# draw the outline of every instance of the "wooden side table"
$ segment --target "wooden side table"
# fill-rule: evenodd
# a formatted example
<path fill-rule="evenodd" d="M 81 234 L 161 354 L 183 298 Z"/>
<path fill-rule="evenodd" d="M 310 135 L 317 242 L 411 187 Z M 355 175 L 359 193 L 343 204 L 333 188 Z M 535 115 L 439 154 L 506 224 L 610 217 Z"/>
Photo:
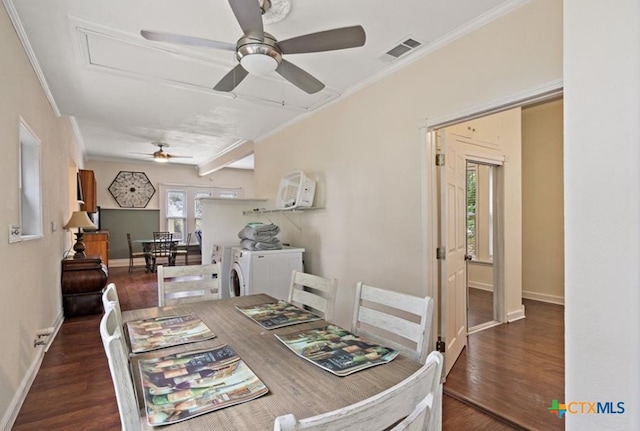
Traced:
<path fill-rule="evenodd" d="M 91 314 L 100 314 L 104 311 L 102 305 L 101 297 L 103 289 L 107 282 L 108 272 L 106 267 L 99 256 L 91 256 L 77 259 L 67 258 L 62 260 L 61 286 L 63 298 L 63 305 L 64 315 L 68 317 L 81 316 Z"/>

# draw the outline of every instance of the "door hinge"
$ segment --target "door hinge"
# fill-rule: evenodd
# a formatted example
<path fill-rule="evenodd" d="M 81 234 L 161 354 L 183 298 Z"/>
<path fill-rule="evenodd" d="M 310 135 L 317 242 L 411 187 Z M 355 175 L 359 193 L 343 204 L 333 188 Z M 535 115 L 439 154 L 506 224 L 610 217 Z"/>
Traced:
<path fill-rule="evenodd" d="M 441 337 L 438 337 L 438 339 L 436 343 L 436 349 L 438 352 L 445 353 L 446 347 L 445 347 L 446 345 L 444 341 L 442 341 Z"/>
<path fill-rule="evenodd" d="M 442 247 L 438 247 L 436 251 L 436 257 L 438 260 L 442 260 L 446 259 L 446 253 L 445 248 L 441 246 Z"/>
<path fill-rule="evenodd" d="M 439 153 L 437 154 L 436 155 L 435 162 L 436 166 L 445 166 L 445 154 L 443 153 Z"/>

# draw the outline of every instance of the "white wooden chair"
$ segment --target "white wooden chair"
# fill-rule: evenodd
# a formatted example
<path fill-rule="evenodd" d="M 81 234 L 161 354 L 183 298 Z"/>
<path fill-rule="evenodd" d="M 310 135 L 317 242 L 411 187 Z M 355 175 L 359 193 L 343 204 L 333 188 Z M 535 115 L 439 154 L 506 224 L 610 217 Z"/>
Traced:
<path fill-rule="evenodd" d="M 127 431 L 138 431 L 152 429 L 147 424 L 145 416 L 141 414 L 136 398 L 133 381 L 131 375 L 127 355 L 123 347 L 122 329 L 118 322 L 115 309 L 111 307 L 106 310 L 100 324 L 100 333 L 108 361 L 109 369 L 111 374 L 116 396 L 117 404 L 121 420 L 122 430 Z"/>
<path fill-rule="evenodd" d="M 162 306 L 180 303 L 203 301 L 208 300 L 221 299 L 220 278 L 220 263 L 215 264 L 180 266 L 170 266 L 166 267 L 162 266 L 157 266 L 158 294 L 158 305 Z"/>
<path fill-rule="evenodd" d="M 397 423 L 391 430 L 395 431 L 414 430 L 441 430 L 441 397 L 442 391 L 441 378 L 443 359 L 441 353 L 433 351 L 428 357 L 425 364 L 416 372 L 398 384 L 376 395 L 357 403 L 326 413 L 303 419 L 298 419 L 292 414 L 277 417 L 274 424 L 274 431 L 380 431 L 385 430 Z"/>
<path fill-rule="evenodd" d="M 356 289 L 356 298 L 353 315 L 352 332 L 395 349 L 414 360 L 424 363 L 428 350 L 428 345 L 433 317 L 433 299 L 429 297 L 418 297 L 398 292 L 381 289 L 358 282 Z"/>
<path fill-rule="evenodd" d="M 327 321 L 332 321 L 338 282 L 337 279 L 328 279 L 319 276 L 293 270 L 292 273 L 288 302 L 297 306 L 307 309 L 321 317 Z"/>
<path fill-rule="evenodd" d="M 109 283 L 103 291 L 102 296 L 102 302 L 105 314 L 108 308 L 114 308 L 115 310 L 117 319 L 120 327 L 122 327 L 122 317 L 120 303 L 115 283 Z"/>

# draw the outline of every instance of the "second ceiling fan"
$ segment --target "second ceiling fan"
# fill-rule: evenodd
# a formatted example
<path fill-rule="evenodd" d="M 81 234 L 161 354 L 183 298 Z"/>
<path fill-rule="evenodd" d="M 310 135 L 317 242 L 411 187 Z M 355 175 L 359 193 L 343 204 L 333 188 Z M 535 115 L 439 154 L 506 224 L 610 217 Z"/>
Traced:
<path fill-rule="evenodd" d="M 142 30 L 141 35 L 148 40 L 200 47 L 212 48 L 230 51 L 235 51 L 239 63 L 214 86 L 214 90 L 230 92 L 249 74 L 264 75 L 275 70 L 280 75 L 297 87 L 310 94 L 316 93 L 326 87 L 323 83 L 307 72 L 283 58 L 283 55 L 329 51 L 363 46 L 366 40 L 366 35 L 362 26 L 343 27 L 304 35 L 280 41 L 268 33 L 264 32 L 262 17 L 263 10 L 258 0 L 228 0 L 231 8 L 244 34 L 235 44 L 189 36 L 156 31 Z"/>

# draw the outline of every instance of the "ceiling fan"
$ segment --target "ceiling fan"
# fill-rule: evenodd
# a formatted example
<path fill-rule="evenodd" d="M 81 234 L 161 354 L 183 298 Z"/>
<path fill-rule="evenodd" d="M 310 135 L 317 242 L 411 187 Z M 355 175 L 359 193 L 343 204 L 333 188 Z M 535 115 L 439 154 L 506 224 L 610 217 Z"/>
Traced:
<path fill-rule="evenodd" d="M 152 142 L 152 145 L 159 147 L 159 150 L 152 153 L 131 153 L 134 154 L 140 154 L 152 156 L 156 162 L 165 163 L 174 158 L 192 158 L 192 156 L 185 156 L 175 155 L 168 153 L 163 150 L 163 147 L 169 147 L 169 144 L 158 142 Z"/>
<path fill-rule="evenodd" d="M 231 8 L 244 34 L 235 44 L 188 36 L 148 30 L 142 30 L 141 35 L 148 40 L 200 47 L 212 48 L 230 51 L 235 51 L 239 63 L 214 86 L 214 90 L 228 92 L 232 91 L 249 74 L 263 75 L 275 71 L 291 83 L 309 94 L 316 93 L 324 88 L 324 84 L 307 72 L 283 58 L 283 55 L 337 50 L 363 46 L 366 40 L 366 35 L 362 26 L 343 27 L 304 35 L 280 41 L 268 33 L 264 32 L 263 23 L 261 14 L 267 10 L 270 4 L 268 0 L 228 0 Z"/>

